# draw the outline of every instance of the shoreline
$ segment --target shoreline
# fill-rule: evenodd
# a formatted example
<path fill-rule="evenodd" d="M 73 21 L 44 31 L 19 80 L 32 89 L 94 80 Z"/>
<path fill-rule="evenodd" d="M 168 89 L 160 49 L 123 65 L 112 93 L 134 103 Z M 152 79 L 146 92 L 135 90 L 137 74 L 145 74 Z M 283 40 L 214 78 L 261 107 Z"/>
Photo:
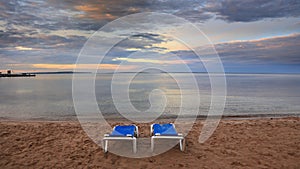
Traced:
<path fill-rule="evenodd" d="M 300 118 L 300 113 L 287 113 L 285 114 L 256 114 L 236 115 L 223 115 L 220 119 L 223 120 L 244 120 L 259 119 L 288 118 Z M 73 116 L 69 118 L 63 118 L 59 119 L 59 118 L 54 119 L 44 118 L 16 118 L 4 117 L 0 117 L 0 122 L 3 121 L 12 121 L 19 122 L 17 121 L 23 122 L 21 121 L 32 122 L 60 122 L 78 122 L 78 120 L 77 116 Z M 103 116 L 105 120 L 119 120 L 123 121 L 127 119 L 122 116 L 110 115 L 105 115 Z M 197 120 L 204 120 L 209 116 L 202 115 L 198 115 L 197 117 L 191 116 L 183 116 L 179 118 L 187 119 L 191 118 Z M 178 118 L 178 117 L 174 115 L 175 116 L 166 116 L 160 117 L 154 120 L 173 120 L 177 118 Z M 209 115 L 210 119 L 219 119 L 219 118 L 219 116 L 210 116 Z M 91 121 L 93 121 L 92 118 Z"/>

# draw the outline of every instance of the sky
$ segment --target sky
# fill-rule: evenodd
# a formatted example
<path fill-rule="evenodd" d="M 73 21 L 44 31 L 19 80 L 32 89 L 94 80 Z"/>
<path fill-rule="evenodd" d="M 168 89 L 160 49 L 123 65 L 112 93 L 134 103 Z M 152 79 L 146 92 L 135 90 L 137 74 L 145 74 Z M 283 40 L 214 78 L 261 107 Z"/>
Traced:
<path fill-rule="evenodd" d="M 98 30 L 109 23 L 127 15 L 145 12 L 154 12 L 168 14 L 182 18 L 198 27 L 213 45 L 222 62 L 225 72 L 260 73 L 300 73 L 300 0 L 218 0 L 211 0 L 207 1 L 201 0 L 100 0 L 4 0 L 0 0 L 0 70 L 12 69 L 16 72 L 55 71 L 66 71 L 73 70 L 79 53 L 89 38 Z M 97 45 L 101 47 L 113 42 L 113 37 L 118 36 L 125 38 L 107 52 L 101 63 L 90 63 L 82 64 L 76 67 L 83 70 L 94 65 L 103 70 L 114 71 L 119 68 L 123 71 L 134 71 L 138 66 L 143 67 L 159 65 L 171 67 L 170 71 L 185 71 L 183 64 L 187 65 L 193 72 L 205 72 L 204 62 L 210 62 L 209 58 L 211 53 L 203 50 L 203 60 L 199 60 L 191 49 L 178 40 L 166 36 L 165 32 L 177 28 L 177 21 L 168 21 L 162 17 L 149 21 L 139 21 L 148 28 L 143 32 L 137 32 L 129 27 L 125 30 L 119 29 L 113 29 L 98 33 L 102 38 Z M 186 36 L 197 40 L 203 38 L 193 32 L 185 31 Z M 200 49 L 202 44 L 198 43 L 193 48 Z M 117 66 L 124 63 L 123 67 Z"/>

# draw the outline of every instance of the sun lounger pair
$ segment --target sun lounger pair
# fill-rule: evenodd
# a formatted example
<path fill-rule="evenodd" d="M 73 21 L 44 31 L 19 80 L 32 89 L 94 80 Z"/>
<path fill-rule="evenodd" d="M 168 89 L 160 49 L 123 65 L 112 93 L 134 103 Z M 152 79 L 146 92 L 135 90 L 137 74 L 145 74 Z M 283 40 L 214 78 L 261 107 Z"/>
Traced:
<path fill-rule="evenodd" d="M 138 127 L 135 125 L 118 125 L 113 128 L 113 131 L 109 134 L 105 134 L 103 140 L 104 153 L 108 151 L 108 141 L 111 140 L 128 140 L 133 142 L 133 152 L 136 153 L 137 149 L 137 147 Z M 153 152 L 154 148 L 154 140 L 159 139 L 170 139 L 179 140 L 180 148 L 181 151 L 185 150 L 184 149 L 184 138 L 182 134 L 176 132 L 175 125 L 171 123 L 167 123 L 169 124 L 152 124 L 150 128 L 151 134 L 151 149 Z"/>

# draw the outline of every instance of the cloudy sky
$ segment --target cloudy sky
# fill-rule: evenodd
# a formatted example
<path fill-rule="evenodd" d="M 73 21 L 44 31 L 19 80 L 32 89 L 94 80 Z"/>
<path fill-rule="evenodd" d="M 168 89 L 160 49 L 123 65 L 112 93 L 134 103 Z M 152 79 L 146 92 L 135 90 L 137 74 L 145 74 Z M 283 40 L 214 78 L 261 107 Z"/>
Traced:
<path fill-rule="evenodd" d="M 207 37 L 212 43 L 221 59 L 226 72 L 293 73 L 300 73 L 300 0 L 224 0 L 214 1 L 194 0 L 190 1 L 184 0 L 74 0 L 0 0 L 0 70 L 11 69 L 18 71 L 61 71 L 73 69 L 80 51 L 89 37 L 106 24 L 119 18 L 132 14 L 144 12 L 156 12 L 168 14 L 183 18 L 197 26 Z M 161 64 L 174 66 L 174 71 L 184 71 L 179 69 L 181 64 L 186 64 L 194 71 L 205 71 L 202 64 L 206 59 L 199 61 L 194 52 L 182 43 L 164 35 L 167 29 L 174 29 L 176 22 L 174 21 L 168 26 L 158 21 L 149 21 L 144 23 L 149 28 L 155 29 L 155 31 L 147 31 L 129 34 L 130 28 L 120 32 L 113 29 L 100 34 L 109 40 L 116 35 L 126 35 L 122 41 L 117 44 L 105 55 L 105 59 L 100 64 L 100 69 L 115 70 L 119 64 L 126 62 L 125 71 L 133 70 L 138 65 L 148 66 Z M 201 39 L 199 35 L 186 31 L 186 35 L 195 39 Z M 84 68 L 98 63 L 88 63 L 80 65 Z M 209 57 L 210 53 L 204 52 L 202 57 Z M 105 46 L 107 43 L 99 43 L 98 46 Z M 201 44 L 192 47 L 201 48 Z M 159 19 L 164 20 L 163 16 Z"/>

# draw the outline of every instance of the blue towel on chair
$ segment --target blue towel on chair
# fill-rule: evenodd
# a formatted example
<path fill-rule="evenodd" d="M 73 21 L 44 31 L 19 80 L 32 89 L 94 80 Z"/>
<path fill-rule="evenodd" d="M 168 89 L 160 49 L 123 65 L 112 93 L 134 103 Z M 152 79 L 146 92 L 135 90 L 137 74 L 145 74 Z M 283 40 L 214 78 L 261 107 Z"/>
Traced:
<path fill-rule="evenodd" d="M 171 136 L 174 135 L 178 135 L 177 131 L 176 130 L 173 125 L 174 124 L 154 124 L 153 127 L 153 134 L 156 135 L 167 135 Z"/>
<path fill-rule="evenodd" d="M 111 136 L 126 136 L 131 135 L 129 136 L 134 136 L 135 130 L 136 129 L 134 125 L 129 125 L 125 126 L 116 126 L 115 128 L 110 135 Z"/>

